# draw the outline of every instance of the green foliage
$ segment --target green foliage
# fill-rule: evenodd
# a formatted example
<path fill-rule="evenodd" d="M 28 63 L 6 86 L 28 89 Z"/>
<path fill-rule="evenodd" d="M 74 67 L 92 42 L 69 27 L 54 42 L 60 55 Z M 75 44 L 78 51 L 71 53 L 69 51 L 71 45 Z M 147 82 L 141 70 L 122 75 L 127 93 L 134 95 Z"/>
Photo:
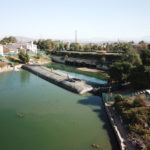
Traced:
<path fill-rule="evenodd" d="M 84 45 L 83 46 L 83 51 L 92 51 L 92 44 L 86 44 Z"/>
<path fill-rule="evenodd" d="M 40 40 L 36 42 L 38 48 L 42 50 L 53 50 L 54 46 L 54 44 L 52 40 L 50 39 L 46 39 L 48 40 Z M 34 43 L 35 43 L 35 42 L 34 41 Z"/>
<path fill-rule="evenodd" d="M 123 53 L 122 58 L 123 61 L 126 61 L 132 64 L 133 65 L 137 66 L 142 64 L 142 62 L 140 56 L 135 50 L 135 48 L 134 50 L 131 46 L 130 48 L 126 49 L 127 50 Z"/>
<path fill-rule="evenodd" d="M 141 58 L 144 66 L 145 65 L 150 65 L 150 50 L 143 50 L 141 53 Z"/>
<path fill-rule="evenodd" d="M 91 46 L 91 50 L 93 51 L 96 50 L 94 51 L 99 50 L 100 47 L 96 44 L 95 44 Z"/>
<path fill-rule="evenodd" d="M 141 41 L 138 43 L 142 45 L 146 43 L 142 40 L 143 41 Z"/>
<path fill-rule="evenodd" d="M 4 44 L 12 43 L 16 43 L 17 41 L 15 37 L 11 36 L 10 37 L 6 37 L 1 40 L 0 43 L 6 45 Z"/>
<path fill-rule="evenodd" d="M 114 43 L 110 44 L 107 46 L 110 51 L 113 52 L 121 53 L 125 53 L 129 50 L 128 49 L 132 47 L 131 43 L 120 42 L 118 43 Z"/>
<path fill-rule="evenodd" d="M 122 95 L 116 95 L 115 98 L 115 103 L 117 103 L 123 100 L 123 99 Z"/>
<path fill-rule="evenodd" d="M 127 62 L 117 62 L 113 63 L 110 67 L 109 72 L 109 74 L 112 80 L 119 81 L 128 81 L 129 76 L 132 68 L 133 68 L 133 65 L 131 63 Z"/>
<path fill-rule="evenodd" d="M 150 112 L 150 108 L 148 107 L 146 107 L 146 103 L 145 99 L 141 98 L 142 97 L 137 97 L 134 99 L 133 100 L 118 96 L 116 96 L 115 99 L 114 106 L 119 114 L 122 116 L 123 120 L 127 127 L 130 134 L 137 135 L 137 138 L 135 139 L 139 139 L 138 138 L 142 140 L 140 143 L 144 143 L 148 150 L 150 147 Z"/>
<path fill-rule="evenodd" d="M 146 89 L 150 88 L 150 68 L 149 66 L 145 66 L 141 65 L 137 67 L 132 69 L 130 75 L 129 80 L 131 83 L 133 88 L 138 89 Z"/>
<path fill-rule="evenodd" d="M 28 53 L 23 50 L 21 50 L 18 55 L 19 59 L 24 63 L 30 62 L 29 61 L 29 57 Z"/>
<path fill-rule="evenodd" d="M 70 46 L 70 50 L 73 51 L 78 51 L 82 50 L 82 48 L 80 44 L 78 43 L 71 43 Z"/>

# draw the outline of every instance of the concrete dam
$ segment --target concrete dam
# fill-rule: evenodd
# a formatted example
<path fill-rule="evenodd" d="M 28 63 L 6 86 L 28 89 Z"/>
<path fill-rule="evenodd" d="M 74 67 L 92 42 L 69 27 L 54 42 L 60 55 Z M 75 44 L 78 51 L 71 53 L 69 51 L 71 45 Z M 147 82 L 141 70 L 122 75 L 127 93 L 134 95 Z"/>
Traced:
<path fill-rule="evenodd" d="M 66 74 L 62 73 L 55 72 L 53 69 L 50 69 L 46 67 L 40 65 L 32 64 L 26 64 L 28 65 L 23 65 L 22 68 L 46 80 L 63 88 L 73 92 L 75 93 L 82 94 L 89 92 L 91 92 L 93 90 L 93 86 L 85 81 L 83 80 L 78 79 L 70 76 Z"/>

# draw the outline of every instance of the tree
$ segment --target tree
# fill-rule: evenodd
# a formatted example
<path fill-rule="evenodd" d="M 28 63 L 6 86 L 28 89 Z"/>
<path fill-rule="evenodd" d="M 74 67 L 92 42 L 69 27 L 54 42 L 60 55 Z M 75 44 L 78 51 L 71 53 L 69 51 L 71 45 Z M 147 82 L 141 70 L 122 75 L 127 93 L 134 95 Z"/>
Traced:
<path fill-rule="evenodd" d="M 127 62 L 116 62 L 112 64 L 109 69 L 109 74 L 111 79 L 117 81 L 128 81 L 129 76 L 132 68 L 133 68 L 133 65 L 131 63 Z"/>
<path fill-rule="evenodd" d="M 95 44 L 93 46 L 92 44 L 91 50 L 95 51 L 98 50 L 98 46 L 99 45 Z"/>
<path fill-rule="evenodd" d="M 73 51 L 75 50 L 75 43 L 71 43 L 70 46 L 70 50 Z"/>
<path fill-rule="evenodd" d="M 64 50 L 65 49 L 64 44 L 65 43 L 61 42 L 59 44 L 59 50 Z"/>
<path fill-rule="evenodd" d="M 144 45 L 146 43 L 143 41 L 139 41 L 139 44 Z"/>
<path fill-rule="evenodd" d="M 113 43 L 108 45 L 108 47 L 111 51 L 119 53 L 125 53 L 129 50 L 128 49 L 132 47 L 132 44 L 130 43 L 121 42 L 117 43 Z"/>
<path fill-rule="evenodd" d="M 54 48 L 54 42 L 50 39 L 46 39 L 48 40 L 41 40 L 37 41 L 37 47 L 42 50 L 46 50 L 50 51 L 51 50 Z"/>
<path fill-rule="evenodd" d="M 92 46 L 91 43 L 90 43 L 83 45 L 83 50 L 86 51 L 91 51 L 92 50 Z"/>
<path fill-rule="evenodd" d="M 78 43 L 71 43 L 70 46 L 70 50 L 75 51 L 80 51 L 81 49 L 81 45 Z"/>
<path fill-rule="evenodd" d="M 130 47 L 131 48 L 126 49 L 123 54 L 122 56 L 122 60 L 125 61 L 129 62 L 130 63 L 135 66 L 141 65 L 142 63 L 142 61 L 139 54 L 136 52 L 134 48 Z"/>
<path fill-rule="evenodd" d="M 17 41 L 15 37 L 11 36 L 10 37 L 6 37 L 1 40 L 0 43 L 6 45 L 4 44 L 12 43 L 16 43 Z"/>
<path fill-rule="evenodd" d="M 145 65 L 150 65 L 150 50 L 143 50 L 141 53 L 141 58 L 144 66 Z"/>
<path fill-rule="evenodd" d="M 141 65 L 137 67 L 132 69 L 129 77 L 129 81 L 130 81 L 133 88 L 138 89 L 146 89 L 150 88 L 150 68 L 149 66 L 145 66 Z"/>
<path fill-rule="evenodd" d="M 28 53 L 24 50 L 21 50 L 18 55 L 19 59 L 24 63 L 30 62 L 29 61 L 29 57 Z"/>

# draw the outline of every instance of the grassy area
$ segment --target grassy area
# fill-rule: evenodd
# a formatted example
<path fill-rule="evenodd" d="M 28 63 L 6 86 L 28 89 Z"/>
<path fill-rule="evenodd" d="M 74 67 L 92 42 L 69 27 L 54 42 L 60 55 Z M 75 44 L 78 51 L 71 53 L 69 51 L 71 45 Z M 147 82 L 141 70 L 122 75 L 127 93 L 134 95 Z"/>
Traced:
<path fill-rule="evenodd" d="M 50 63 L 52 64 L 48 64 L 47 67 L 52 67 L 54 69 L 58 69 L 70 72 L 75 72 L 76 73 L 85 75 L 90 77 L 94 77 L 98 79 L 104 80 L 108 80 L 109 78 L 108 74 L 105 72 L 87 72 L 76 69 L 78 68 L 76 67 L 63 64 L 55 63 Z"/>

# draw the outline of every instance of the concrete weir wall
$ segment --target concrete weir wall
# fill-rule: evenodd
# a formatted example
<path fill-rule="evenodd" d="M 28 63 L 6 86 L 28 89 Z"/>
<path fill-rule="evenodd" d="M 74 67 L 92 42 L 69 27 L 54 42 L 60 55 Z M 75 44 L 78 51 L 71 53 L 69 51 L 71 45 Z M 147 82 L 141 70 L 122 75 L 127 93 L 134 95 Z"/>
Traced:
<path fill-rule="evenodd" d="M 66 89 L 73 92 L 80 94 L 82 94 L 92 91 L 93 89 L 92 85 L 90 85 L 85 81 L 79 80 L 75 78 L 70 77 L 66 74 L 64 74 L 58 73 L 50 69 L 43 66 L 37 65 L 23 65 L 22 68 L 33 73 L 34 74 L 50 82 Z"/>

